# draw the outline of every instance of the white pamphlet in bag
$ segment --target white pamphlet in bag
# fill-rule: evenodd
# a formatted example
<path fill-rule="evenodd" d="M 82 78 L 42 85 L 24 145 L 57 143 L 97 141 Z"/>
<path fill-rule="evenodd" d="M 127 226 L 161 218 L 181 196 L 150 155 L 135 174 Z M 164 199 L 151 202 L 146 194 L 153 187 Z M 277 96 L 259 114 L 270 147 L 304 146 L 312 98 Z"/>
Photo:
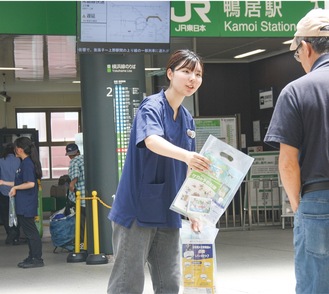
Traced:
<path fill-rule="evenodd" d="M 208 158 L 211 162 L 211 166 L 210 170 L 203 172 L 191 171 L 188 175 L 182 186 L 176 196 L 170 208 L 170 209 L 190 218 L 195 218 L 210 224 L 215 225 L 232 200 L 242 182 L 251 166 L 254 159 L 211 135 L 210 135 L 199 153 Z"/>

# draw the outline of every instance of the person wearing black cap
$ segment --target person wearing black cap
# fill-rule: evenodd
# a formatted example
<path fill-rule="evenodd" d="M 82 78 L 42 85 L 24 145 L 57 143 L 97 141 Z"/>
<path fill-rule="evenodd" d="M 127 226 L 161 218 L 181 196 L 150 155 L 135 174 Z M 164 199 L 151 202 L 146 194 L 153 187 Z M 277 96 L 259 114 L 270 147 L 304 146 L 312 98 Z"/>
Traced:
<path fill-rule="evenodd" d="M 84 158 L 82 154 L 81 155 L 77 144 L 71 143 L 66 146 L 66 156 L 69 156 L 70 160 L 70 164 L 68 174 L 71 180 L 69 187 L 69 193 L 68 197 L 72 202 L 76 203 L 76 191 L 79 191 L 82 198 L 85 197 L 85 185 L 84 162 Z M 80 243 L 82 244 L 84 241 L 85 214 L 85 200 L 81 200 L 81 210 Z"/>
<path fill-rule="evenodd" d="M 307 13 L 305 17 L 300 20 L 290 50 L 295 50 L 294 58 L 300 63 L 307 74 L 287 85 L 282 91 L 279 97 L 264 141 L 270 145 L 280 149 L 279 158 L 279 170 L 283 185 L 295 213 L 294 226 L 295 267 L 296 283 L 296 294 L 329 293 L 329 155 L 329 34 L 329 10 L 315 9 Z"/>

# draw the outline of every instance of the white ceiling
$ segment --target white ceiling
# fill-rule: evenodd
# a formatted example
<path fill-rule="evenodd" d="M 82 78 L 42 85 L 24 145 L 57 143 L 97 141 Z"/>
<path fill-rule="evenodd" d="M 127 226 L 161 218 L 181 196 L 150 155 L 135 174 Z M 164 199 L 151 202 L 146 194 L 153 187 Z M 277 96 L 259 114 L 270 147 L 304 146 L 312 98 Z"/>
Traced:
<path fill-rule="evenodd" d="M 79 79 L 79 64 L 75 46 L 75 37 L 69 36 L 37 36 L 25 35 L 21 36 L 11 35 L 0 35 L 0 67 L 22 67 L 25 69 L 20 71 L 8 71 L 0 70 L 2 81 L 1 91 L 5 90 L 9 96 L 17 92 L 80 92 L 80 84 L 73 84 L 72 82 Z M 194 49 L 202 56 L 205 62 L 224 63 L 247 63 L 281 54 L 289 51 L 289 45 L 281 44 L 288 38 L 173 38 L 171 41 L 171 50 L 186 48 Z M 237 60 L 233 56 L 251 51 L 256 49 L 266 49 L 264 53 Z M 159 64 L 165 62 L 166 58 L 153 58 L 154 63 L 152 67 L 165 67 L 165 64 Z"/>

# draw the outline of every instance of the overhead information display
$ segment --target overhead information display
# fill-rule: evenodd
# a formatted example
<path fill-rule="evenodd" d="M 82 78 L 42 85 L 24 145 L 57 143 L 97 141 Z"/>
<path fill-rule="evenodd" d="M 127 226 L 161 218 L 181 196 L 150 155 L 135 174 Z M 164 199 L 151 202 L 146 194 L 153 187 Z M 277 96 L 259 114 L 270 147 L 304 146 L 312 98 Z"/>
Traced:
<path fill-rule="evenodd" d="M 80 29 L 78 51 L 83 53 L 88 52 L 135 53 L 165 53 L 169 52 L 170 35 L 170 2 L 164 1 L 82 1 L 80 4 Z"/>
<path fill-rule="evenodd" d="M 117 2 L 109 2 L 107 6 L 109 19 L 111 19 L 111 24 L 107 32 L 107 41 L 112 42 L 121 42 L 123 41 L 137 43 L 169 43 L 169 22 L 168 15 L 169 9 L 165 9 L 163 2 L 157 2 L 155 3 L 146 1 L 140 2 L 134 2 L 134 4 L 119 1 Z"/>

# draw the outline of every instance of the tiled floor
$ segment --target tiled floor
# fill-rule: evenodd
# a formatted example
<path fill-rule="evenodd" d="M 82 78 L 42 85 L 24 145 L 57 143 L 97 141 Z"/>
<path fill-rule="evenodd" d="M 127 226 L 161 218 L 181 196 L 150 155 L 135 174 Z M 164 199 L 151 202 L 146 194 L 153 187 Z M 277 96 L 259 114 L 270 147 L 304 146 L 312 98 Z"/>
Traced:
<path fill-rule="evenodd" d="M 294 269 L 293 262 L 292 229 L 288 228 L 284 230 L 279 227 L 271 227 L 266 229 L 255 229 L 251 231 L 220 231 L 216 240 L 217 262 L 217 272 L 216 276 L 217 288 L 217 293 L 226 294 L 285 294 L 294 293 Z M 18 294 L 22 293 L 33 294 L 45 293 L 50 294 L 69 294 L 73 293 L 86 294 L 96 294 L 106 293 L 107 283 L 112 267 L 111 261 L 104 265 L 88 265 L 84 262 L 80 263 L 66 263 L 67 253 L 60 253 L 54 254 L 48 227 L 45 225 L 43 240 L 43 256 L 46 266 L 42 268 L 22 269 L 17 267 L 17 263 L 27 256 L 27 245 L 11 246 L 5 244 L 4 228 L 0 225 L 0 294 Z M 146 275 L 144 294 L 153 294 L 149 275 Z"/>

